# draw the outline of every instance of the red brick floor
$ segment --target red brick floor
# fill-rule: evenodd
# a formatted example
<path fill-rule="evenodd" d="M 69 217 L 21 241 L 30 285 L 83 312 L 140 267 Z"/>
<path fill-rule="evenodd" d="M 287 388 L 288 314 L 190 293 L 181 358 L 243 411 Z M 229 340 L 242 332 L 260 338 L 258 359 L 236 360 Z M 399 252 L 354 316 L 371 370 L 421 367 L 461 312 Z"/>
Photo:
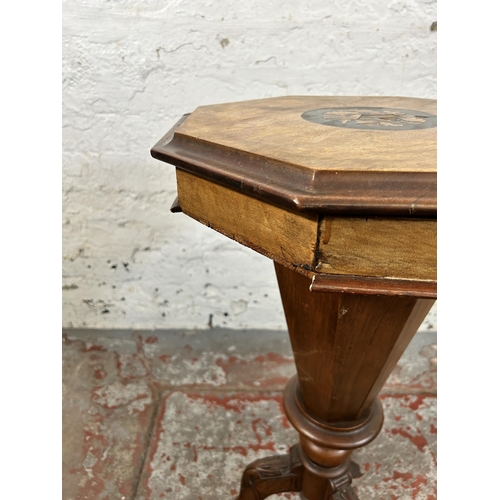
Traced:
<path fill-rule="evenodd" d="M 295 369 L 286 332 L 212 330 L 201 332 L 159 331 L 152 333 L 118 331 L 64 330 L 63 335 L 63 500 L 95 499 L 100 500 L 155 500 L 166 499 L 191 500 L 232 499 L 237 495 L 241 474 L 246 464 L 258 458 L 285 452 L 297 439 L 297 434 L 287 421 L 282 408 L 281 389 Z M 353 459 L 359 466 L 360 472 L 354 483 L 361 500 L 403 499 L 430 500 L 436 497 L 436 333 L 420 331 L 412 342 L 382 391 L 385 421 L 383 430 L 373 443 L 353 454 Z M 281 494 L 269 498 L 299 499 L 297 494 Z"/>

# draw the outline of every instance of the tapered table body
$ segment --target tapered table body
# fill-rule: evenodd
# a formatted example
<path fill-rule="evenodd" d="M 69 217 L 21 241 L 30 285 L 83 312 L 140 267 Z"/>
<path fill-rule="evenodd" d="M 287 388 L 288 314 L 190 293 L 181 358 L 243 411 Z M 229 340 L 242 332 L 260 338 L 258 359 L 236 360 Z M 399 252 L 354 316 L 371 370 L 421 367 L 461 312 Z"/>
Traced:
<path fill-rule="evenodd" d="M 299 97 L 295 96 L 201 107 L 181 119 L 151 151 L 154 157 L 177 166 L 178 198 L 172 210 L 181 212 L 274 260 L 298 375 L 288 382 L 284 392 L 285 412 L 300 437 L 288 455 L 265 458 L 248 465 L 242 477 L 239 500 L 259 500 L 278 492 L 297 491 L 307 500 L 350 500 L 358 498 L 351 484 L 349 457 L 354 449 L 367 445 L 380 432 L 384 417 L 377 395 L 434 302 L 436 293 L 436 102 L 431 100 L 393 97 Z"/>

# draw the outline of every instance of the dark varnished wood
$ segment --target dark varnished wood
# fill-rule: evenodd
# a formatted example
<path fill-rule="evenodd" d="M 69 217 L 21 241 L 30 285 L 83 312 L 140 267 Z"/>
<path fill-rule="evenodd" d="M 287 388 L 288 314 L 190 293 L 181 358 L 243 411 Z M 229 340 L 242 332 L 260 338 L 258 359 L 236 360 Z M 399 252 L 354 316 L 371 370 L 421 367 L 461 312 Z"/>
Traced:
<path fill-rule="evenodd" d="M 170 210 L 173 213 L 180 213 L 182 212 L 182 208 L 180 206 L 178 201 L 178 197 L 176 197 L 176 198 L 172 204 Z"/>
<path fill-rule="evenodd" d="M 364 446 L 372 441 L 381 430 L 383 422 L 383 411 L 380 401 L 375 400 L 362 418 L 356 420 L 328 423 L 318 420 L 305 405 L 297 377 L 292 377 L 287 384 L 284 391 L 284 409 L 292 425 L 298 430 L 302 447 L 306 453 L 315 463 L 324 467 L 336 467 L 348 459 L 353 449 Z"/>
<path fill-rule="evenodd" d="M 379 400 L 374 402 L 364 418 L 354 421 L 331 424 L 319 423 L 308 411 L 303 402 L 298 384 L 297 377 L 293 377 L 288 383 L 284 392 L 284 409 L 290 421 L 300 435 L 300 443 L 291 447 L 289 455 L 280 455 L 257 460 L 246 467 L 242 480 L 239 500 L 260 500 L 274 493 L 289 491 L 300 491 L 304 499 L 311 500 L 359 500 L 351 485 L 352 479 L 358 470 L 358 466 L 350 461 L 352 451 L 371 442 L 381 430 L 383 421 L 383 412 Z"/>
<path fill-rule="evenodd" d="M 200 107 L 184 117 L 151 149 L 153 157 L 177 166 L 178 201 L 171 207 L 274 260 L 298 375 L 290 380 L 284 391 L 284 411 L 299 434 L 299 443 L 292 447 L 289 454 L 257 460 L 245 468 L 238 500 L 261 500 L 277 492 L 296 491 L 306 500 L 357 500 L 352 482 L 351 452 L 375 439 L 382 427 L 383 415 L 378 393 L 434 302 L 436 295 L 436 101 L 398 97 L 287 97 Z"/>
<path fill-rule="evenodd" d="M 359 419 L 370 407 L 381 388 L 433 304 L 433 300 L 410 297 L 365 295 L 320 292 L 310 293 L 310 279 L 279 264 L 275 264 L 276 271 L 296 364 L 301 391 L 306 408 L 321 421 L 328 422 L 346 421 Z"/>
<path fill-rule="evenodd" d="M 323 467 L 318 465 L 307 456 L 302 447 L 299 447 L 299 454 L 304 467 L 303 480 L 303 486 L 301 492 L 302 498 L 309 500 L 359 500 L 354 490 L 351 485 L 353 477 L 351 471 L 351 462 L 347 460 L 336 466 L 330 467 Z"/>
<path fill-rule="evenodd" d="M 343 293 L 370 295 L 404 296 L 428 299 L 437 299 L 437 283 L 434 281 L 423 281 L 411 280 L 389 279 L 357 276 L 317 274 L 312 277 L 312 282 L 309 289 L 314 292 Z"/>
<path fill-rule="evenodd" d="M 298 374 L 288 382 L 284 392 L 284 407 L 288 418 L 299 434 L 300 444 L 296 447 L 302 467 L 296 469 L 300 482 L 300 490 L 303 498 L 310 500 L 359 500 L 351 485 L 352 476 L 349 472 L 351 451 L 372 442 L 381 430 L 383 421 L 382 407 L 377 398 L 378 393 L 432 305 L 434 300 L 395 295 L 349 294 L 328 291 L 310 291 L 311 283 L 308 277 L 275 262 L 276 271 Z M 275 487 L 283 486 L 281 473 L 268 480 L 269 492 L 284 491 Z M 247 491 L 257 495 L 256 490 L 247 487 Z M 299 488 L 299 480 L 293 483 L 293 488 Z M 265 497 L 239 497 L 258 500 Z"/>
<path fill-rule="evenodd" d="M 294 445 L 290 450 L 289 454 L 268 457 L 254 461 L 246 467 L 242 477 L 240 492 L 237 500 L 262 500 L 270 495 L 282 492 L 300 492 L 302 488 L 303 465 L 299 455 L 299 445 Z"/>
<path fill-rule="evenodd" d="M 351 484 L 353 476 L 353 472 L 358 470 L 358 466 L 348 461 L 336 467 L 327 468 L 319 466 L 310 460 L 298 444 L 291 447 L 288 454 L 268 457 L 254 461 L 245 468 L 242 478 L 238 500 L 262 500 L 276 493 L 289 492 L 301 492 L 303 497 L 307 499 L 330 500 L 359 500 Z"/>
<path fill-rule="evenodd" d="M 254 157 L 238 151 L 229 151 L 217 146 L 196 142 L 188 138 L 173 137 L 168 141 L 160 141 L 151 151 L 152 157 L 230 188 L 235 188 L 258 199 L 300 211 L 341 215 L 410 216 L 426 218 L 436 217 L 436 202 L 437 178 L 435 173 L 389 172 L 366 172 L 362 174 L 354 172 L 338 172 L 334 179 L 320 173 L 314 176 L 314 186 L 311 186 L 311 176 L 306 172 L 293 169 L 279 161 Z"/>

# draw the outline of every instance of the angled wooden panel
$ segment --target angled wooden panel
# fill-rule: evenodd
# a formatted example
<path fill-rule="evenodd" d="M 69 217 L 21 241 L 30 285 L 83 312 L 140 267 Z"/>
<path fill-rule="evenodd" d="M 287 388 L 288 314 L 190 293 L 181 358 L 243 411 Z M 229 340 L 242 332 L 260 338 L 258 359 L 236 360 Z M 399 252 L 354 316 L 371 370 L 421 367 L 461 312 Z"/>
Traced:
<path fill-rule="evenodd" d="M 376 396 L 433 304 L 433 300 L 411 297 L 360 295 L 337 293 L 309 292 L 310 282 L 308 278 L 277 264 L 276 271 L 303 398 L 305 405 L 316 417 L 325 422 L 347 421 L 359 419 L 370 407 Z"/>
<path fill-rule="evenodd" d="M 287 266 L 295 265 L 309 270 L 313 267 L 318 227 L 318 216 L 296 213 L 264 202 L 197 176 L 177 169 L 178 203 L 184 213 L 223 234 Z"/>
<path fill-rule="evenodd" d="M 319 243 L 319 258 L 315 270 L 320 273 L 333 274 L 396 278 L 408 280 L 436 280 L 437 220 L 362 218 L 340 218 L 325 216 L 321 223 Z"/>

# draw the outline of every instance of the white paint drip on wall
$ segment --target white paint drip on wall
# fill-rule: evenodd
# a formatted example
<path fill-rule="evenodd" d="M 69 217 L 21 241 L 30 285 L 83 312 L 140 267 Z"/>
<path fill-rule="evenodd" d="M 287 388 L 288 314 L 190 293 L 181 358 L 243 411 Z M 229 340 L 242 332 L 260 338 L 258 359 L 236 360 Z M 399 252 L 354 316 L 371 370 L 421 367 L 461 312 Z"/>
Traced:
<path fill-rule="evenodd" d="M 222 2 L 127 0 L 111 2 L 66 0 L 63 4 L 63 319 L 64 327 L 131 328 L 207 328 L 209 324 L 234 328 L 259 328 L 282 329 L 286 327 L 271 261 L 180 214 L 171 214 L 168 210 L 176 195 L 174 168 L 150 158 L 149 150 L 182 115 L 201 105 L 287 95 L 399 95 L 436 98 L 436 33 L 429 28 L 436 19 L 436 1 L 417 0 L 392 1 L 318 0 L 285 4 L 276 1 Z M 435 308 L 422 327 L 435 330 Z"/>

